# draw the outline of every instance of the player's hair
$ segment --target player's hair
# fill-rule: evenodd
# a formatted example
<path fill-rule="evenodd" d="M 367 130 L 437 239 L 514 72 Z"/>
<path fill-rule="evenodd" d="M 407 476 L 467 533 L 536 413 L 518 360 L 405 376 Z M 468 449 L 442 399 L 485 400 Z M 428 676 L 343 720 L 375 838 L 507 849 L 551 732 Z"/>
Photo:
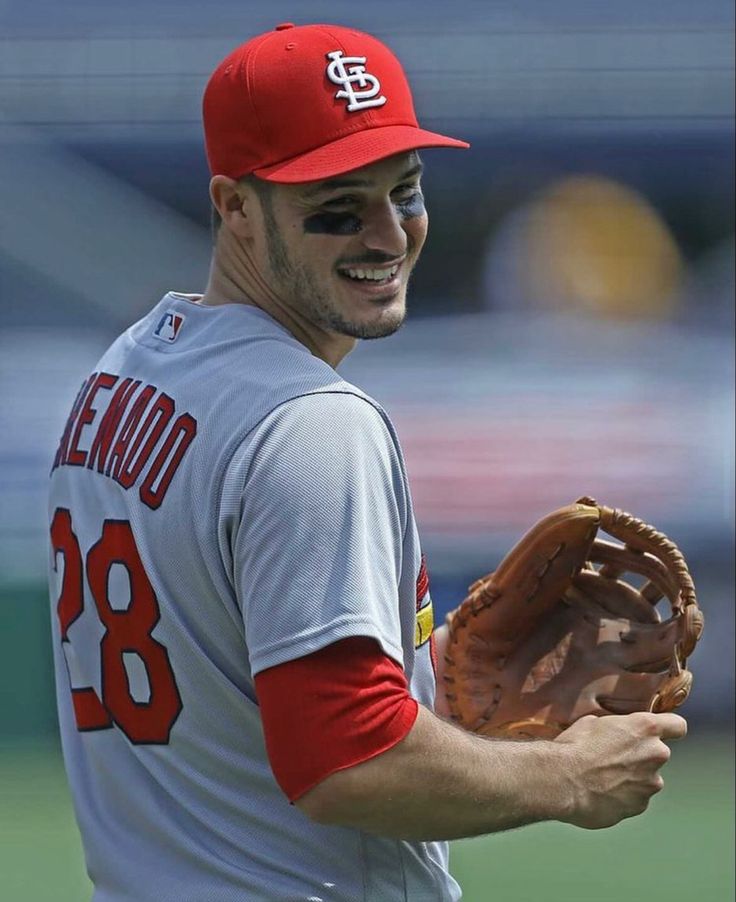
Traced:
<path fill-rule="evenodd" d="M 273 184 L 257 177 L 251 173 L 237 180 L 239 184 L 246 184 L 252 187 L 263 204 L 271 208 L 271 193 L 273 189 Z M 211 209 L 211 234 L 213 246 L 215 244 L 222 224 L 222 219 L 216 207 L 212 204 Z"/>

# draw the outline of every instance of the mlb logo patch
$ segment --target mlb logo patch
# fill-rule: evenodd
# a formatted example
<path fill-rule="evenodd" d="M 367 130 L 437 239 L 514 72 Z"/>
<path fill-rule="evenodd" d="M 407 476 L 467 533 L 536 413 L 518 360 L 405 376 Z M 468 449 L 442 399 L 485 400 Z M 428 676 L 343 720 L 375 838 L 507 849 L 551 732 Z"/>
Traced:
<path fill-rule="evenodd" d="M 185 318 L 183 314 L 171 311 L 167 311 L 162 317 L 153 333 L 154 337 L 162 341 L 173 343 L 177 338 Z"/>

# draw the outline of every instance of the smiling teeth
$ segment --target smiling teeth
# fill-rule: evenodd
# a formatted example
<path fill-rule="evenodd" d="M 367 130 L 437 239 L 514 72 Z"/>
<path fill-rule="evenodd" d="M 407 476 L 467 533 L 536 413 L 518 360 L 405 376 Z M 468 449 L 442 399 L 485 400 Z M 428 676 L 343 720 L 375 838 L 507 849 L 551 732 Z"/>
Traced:
<path fill-rule="evenodd" d="M 347 270 L 347 275 L 354 279 L 362 280 L 383 281 L 393 278 L 398 270 L 398 265 L 395 265 L 388 269 L 364 269 L 360 268 Z"/>

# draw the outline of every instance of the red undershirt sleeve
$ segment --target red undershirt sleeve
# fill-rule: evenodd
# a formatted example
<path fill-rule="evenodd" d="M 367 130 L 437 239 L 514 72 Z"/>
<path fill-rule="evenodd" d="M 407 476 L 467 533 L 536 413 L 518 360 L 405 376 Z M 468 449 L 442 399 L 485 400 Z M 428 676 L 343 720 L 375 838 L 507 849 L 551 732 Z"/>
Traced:
<path fill-rule="evenodd" d="M 254 677 L 271 768 L 280 787 L 292 802 L 334 772 L 361 763 L 391 748 L 408 734 L 417 717 L 418 703 L 412 698 L 401 666 L 384 654 L 376 640 L 365 637 L 351 637 L 332 644 L 311 654 L 262 671 Z"/>

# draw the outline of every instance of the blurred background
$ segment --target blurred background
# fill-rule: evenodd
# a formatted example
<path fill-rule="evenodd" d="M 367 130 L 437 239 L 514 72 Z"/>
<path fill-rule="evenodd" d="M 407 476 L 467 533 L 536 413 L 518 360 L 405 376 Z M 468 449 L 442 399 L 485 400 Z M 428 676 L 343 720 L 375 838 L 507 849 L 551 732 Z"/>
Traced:
<path fill-rule="evenodd" d="M 424 153 L 431 236 L 412 284 L 410 320 L 396 337 L 362 344 L 340 369 L 391 413 L 403 441 L 438 620 L 538 517 L 585 494 L 632 512 L 670 534 L 688 557 L 708 624 L 692 661 L 696 685 L 685 709 L 692 735 L 672 759 L 670 787 L 645 816 L 598 835 L 547 824 L 504 836 L 454 844 L 453 864 L 469 900 L 689 900 L 733 899 L 734 317 L 734 8 L 730 0 L 619 0 L 615 4 L 582 0 L 464 0 L 458 3 L 375 0 L 349 9 L 337 2 L 133 0 L 108 5 L 84 0 L 0 0 L 0 625 L 0 898 L 5 902 L 69 902 L 90 897 L 56 737 L 46 580 L 47 553 L 46 476 L 67 412 L 80 382 L 110 341 L 170 289 L 194 293 L 204 288 L 210 252 L 208 178 L 198 117 L 201 93 L 210 70 L 234 45 L 282 21 L 328 21 L 369 30 L 396 50 L 410 75 L 422 124 L 471 141 L 471 151 Z"/>

